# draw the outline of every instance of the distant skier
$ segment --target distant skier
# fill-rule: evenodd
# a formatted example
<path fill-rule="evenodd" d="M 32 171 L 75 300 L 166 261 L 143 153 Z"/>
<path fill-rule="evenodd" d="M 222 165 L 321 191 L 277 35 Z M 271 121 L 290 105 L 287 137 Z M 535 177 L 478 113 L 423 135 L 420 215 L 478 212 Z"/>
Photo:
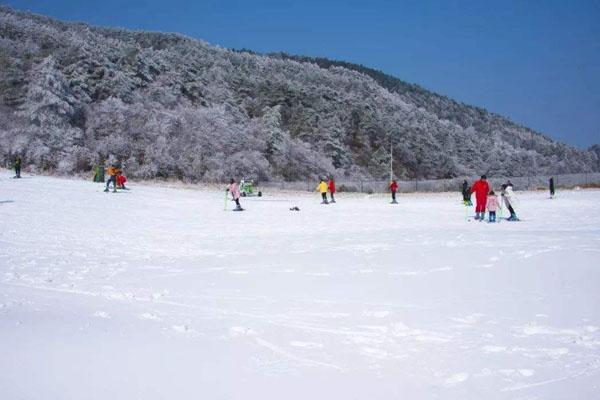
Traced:
<path fill-rule="evenodd" d="M 113 192 L 116 193 L 117 191 L 117 175 L 119 171 L 119 170 L 116 166 L 112 165 L 110 165 L 107 169 L 107 174 L 109 175 L 109 179 L 107 180 L 106 185 L 104 192 L 109 192 L 109 186 L 112 182 L 113 186 Z"/>
<path fill-rule="evenodd" d="M 512 184 L 509 182 L 501 186 L 502 189 L 501 194 L 503 201 L 506 205 L 510 213 L 510 217 L 506 221 L 517 221 L 519 220 L 513 207 L 515 201 L 515 197 Z"/>
<path fill-rule="evenodd" d="M 117 173 L 116 182 L 117 182 L 117 186 L 119 189 L 128 190 L 128 188 L 124 186 L 127 181 L 127 179 L 126 177 L 120 169 Z"/>
<path fill-rule="evenodd" d="M 475 219 L 481 221 L 484 219 L 485 209 L 486 209 L 487 195 L 490 190 L 489 185 L 486 179 L 486 175 L 482 175 L 480 180 L 476 181 L 470 191 L 470 193 L 475 193 L 476 197 L 476 214 Z"/>
<path fill-rule="evenodd" d="M 22 161 L 20 157 L 21 156 L 17 156 L 15 161 L 14 164 L 15 174 L 15 178 L 21 178 L 21 165 Z"/>
<path fill-rule="evenodd" d="M 104 183 L 105 178 L 104 177 L 104 170 L 100 164 L 96 164 L 98 165 L 95 165 L 94 170 L 93 182 Z"/>
<path fill-rule="evenodd" d="M 498 198 L 495 194 L 493 190 L 491 190 L 488 195 L 487 200 L 486 207 L 488 211 L 489 218 L 488 219 L 489 222 L 496 222 L 496 212 L 498 208 L 499 204 Z"/>
<path fill-rule="evenodd" d="M 330 202 L 332 203 L 336 203 L 334 196 L 334 195 L 336 192 L 335 182 L 333 177 L 331 175 L 329 178 L 328 185 L 328 189 L 330 194 L 331 200 Z"/>
<path fill-rule="evenodd" d="M 227 189 L 230 193 L 232 197 L 236 204 L 236 209 L 235 207 L 234 211 L 241 211 L 245 210 L 241 207 L 239 200 L 241 194 L 238 186 L 235 180 L 236 179 L 231 178 L 229 187 Z"/>
<path fill-rule="evenodd" d="M 462 189 L 463 201 L 465 206 L 470 206 L 472 205 L 471 198 L 471 192 L 467 180 L 464 180 L 462 185 Z"/>
<path fill-rule="evenodd" d="M 549 180 L 549 185 L 550 197 L 553 198 L 555 193 L 555 188 L 554 181 L 553 177 L 550 177 Z"/>
<path fill-rule="evenodd" d="M 397 204 L 396 195 L 397 189 L 398 191 L 398 185 L 396 181 L 397 180 L 392 180 L 389 186 L 389 189 L 391 193 L 392 199 L 391 204 Z"/>
<path fill-rule="evenodd" d="M 329 204 L 327 198 L 328 185 L 325 183 L 324 179 L 320 178 L 320 182 L 317 187 L 316 190 L 320 193 L 322 197 L 322 201 L 321 204 Z"/>

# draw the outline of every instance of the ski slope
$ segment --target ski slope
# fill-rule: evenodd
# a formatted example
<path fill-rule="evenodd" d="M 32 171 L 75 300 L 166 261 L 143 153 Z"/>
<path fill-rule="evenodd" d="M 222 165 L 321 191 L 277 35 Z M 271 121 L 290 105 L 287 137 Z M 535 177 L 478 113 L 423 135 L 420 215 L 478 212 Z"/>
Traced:
<path fill-rule="evenodd" d="M 246 212 L 224 211 L 224 191 L 131 184 L 132 191 L 104 194 L 100 183 L 35 176 L 16 180 L 4 169 L 0 173 L 0 388 L 2 399 L 468 399 L 600 399 L 600 190 L 558 191 L 556 199 L 548 199 L 546 192 L 517 192 L 520 222 L 466 222 L 460 193 L 399 195 L 399 206 L 389 205 L 387 196 L 339 194 L 337 205 L 320 206 L 318 193 L 267 193 L 264 198 L 241 199 Z M 298 205 L 300 212 L 288 211 Z"/>

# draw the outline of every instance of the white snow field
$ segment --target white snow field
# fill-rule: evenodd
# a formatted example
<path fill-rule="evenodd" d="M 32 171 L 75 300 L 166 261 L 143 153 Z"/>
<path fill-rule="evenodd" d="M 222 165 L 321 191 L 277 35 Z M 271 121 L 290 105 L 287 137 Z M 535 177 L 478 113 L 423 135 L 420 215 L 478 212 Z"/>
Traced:
<path fill-rule="evenodd" d="M 102 193 L 102 184 L 37 176 L 16 180 L 5 169 L 0 174 L 0 399 L 386 399 L 599 399 L 600 391 L 600 190 L 559 191 L 553 200 L 544 192 L 518 192 L 520 222 L 467 222 L 459 193 L 402 195 L 396 207 L 384 196 L 339 194 L 337 205 L 320 206 L 318 193 L 266 193 L 265 198 L 242 199 L 246 212 L 224 211 L 224 191 L 132 184 L 130 192 Z M 298 205 L 300 212 L 288 211 Z"/>

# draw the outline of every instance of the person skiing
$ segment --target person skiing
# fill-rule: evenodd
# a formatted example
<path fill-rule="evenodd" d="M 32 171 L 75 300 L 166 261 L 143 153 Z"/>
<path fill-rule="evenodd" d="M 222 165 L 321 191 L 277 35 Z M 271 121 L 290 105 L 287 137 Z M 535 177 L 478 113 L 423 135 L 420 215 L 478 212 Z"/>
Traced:
<path fill-rule="evenodd" d="M 553 177 L 550 177 L 549 180 L 549 185 L 550 197 L 552 198 L 554 197 L 555 191 L 554 181 Z"/>
<path fill-rule="evenodd" d="M 506 221 L 517 221 L 519 220 L 513 207 L 516 199 L 515 198 L 512 184 L 507 183 L 501 186 L 502 189 L 501 194 L 503 201 L 506 205 L 510 213 L 510 217 Z"/>
<path fill-rule="evenodd" d="M 487 196 L 490 190 L 489 185 L 486 179 L 486 175 L 482 175 L 480 180 L 476 181 L 470 191 L 470 193 L 475 193 L 476 197 L 476 213 L 475 220 L 480 220 L 481 222 L 484 218 L 485 210 L 486 206 Z"/>
<path fill-rule="evenodd" d="M 241 211 L 245 210 L 241 207 L 239 200 L 241 194 L 238 186 L 234 178 L 231 178 L 229 187 L 226 190 L 230 192 L 233 200 L 234 200 L 236 204 L 236 209 L 235 207 L 234 211 Z"/>
<path fill-rule="evenodd" d="M 323 178 L 320 178 L 320 182 L 317 187 L 316 190 L 321 193 L 322 199 L 321 205 L 322 204 L 329 204 L 327 198 L 328 185 L 325 182 Z"/>
<path fill-rule="evenodd" d="M 109 186 L 111 182 L 113 185 L 113 192 L 116 193 L 117 191 L 117 174 L 119 171 L 117 167 L 113 165 L 110 165 L 107 169 L 107 174 L 109 175 L 109 179 L 107 180 L 106 185 L 104 192 L 109 192 Z"/>
<path fill-rule="evenodd" d="M 330 202 L 332 203 L 336 203 L 334 196 L 334 195 L 336 191 L 335 182 L 333 176 L 330 176 L 329 178 L 328 185 L 328 189 L 330 194 L 331 200 Z"/>
<path fill-rule="evenodd" d="M 126 187 L 125 186 L 126 181 L 127 183 L 127 179 L 126 177 L 120 169 L 117 173 L 116 182 L 117 182 L 117 186 L 119 189 L 128 190 L 130 190 Z"/>
<path fill-rule="evenodd" d="M 391 204 L 397 204 L 396 195 L 397 189 L 398 191 L 398 185 L 396 181 L 397 180 L 392 180 L 389 186 L 389 189 L 391 193 L 392 199 Z"/>
<path fill-rule="evenodd" d="M 496 212 L 497 210 L 499 205 L 498 198 L 495 194 L 493 190 L 491 190 L 488 195 L 487 200 L 486 207 L 488 211 L 489 218 L 488 219 L 489 222 L 496 222 Z"/>
<path fill-rule="evenodd" d="M 462 185 L 462 189 L 463 201 L 465 206 L 470 206 L 472 205 L 471 198 L 471 194 L 469 186 L 467 180 L 464 180 Z"/>
<path fill-rule="evenodd" d="M 96 164 L 94 167 L 94 171 L 93 182 L 102 183 L 104 183 L 104 170 L 100 164 Z"/>
<path fill-rule="evenodd" d="M 21 156 L 17 156 L 15 161 L 14 164 L 15 174 L 15 178 L 21 178 L 21 165 L 22 161 L 20 157 Z"/>

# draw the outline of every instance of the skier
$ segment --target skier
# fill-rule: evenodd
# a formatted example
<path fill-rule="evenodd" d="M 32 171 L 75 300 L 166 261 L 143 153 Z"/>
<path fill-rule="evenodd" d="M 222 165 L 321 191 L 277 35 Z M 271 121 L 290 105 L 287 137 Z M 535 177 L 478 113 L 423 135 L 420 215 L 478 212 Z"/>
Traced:
<path fill-rule="evenodd" d="M 389 186 L 389 189 L 391 193 L 392 199 L 391 204 L 398 204 L 396 198 L 396 193 L 398 189 L 398 185 L 396 181 L 397 180 L 392 180 Z"/>
<path fill-rule="evenodd" d="M 241 207 L 239 200 L 241 194 L 238 186 L 234 178 L 231 178 L 229 187 L 226 190 L 230 192 L 233 200 L 234 200 L 236 204 L 236 209 L 235 207 L 234 211 L 241 211 L 245 210 Z"/>
<path fill-rule="evenodd" d="M 109 186 L 112 181 L 113 184 L 113 192 L 116 193 L 117 191 L 117 180 L 116 178 L 119 171 L 117 167 L 113 165 L 112 165 L 107 168 L 107 174 L 109 175 L 109 179 L 107 180 L 106 185 L 104 192 L 109 192 Z"/>
<path fill-rule="evenodd" d="M 21 164 L 22 162 L 20 156 L 17 156 L 15 161 L 14 164 L 15 174 L 15 178 L 21 178 L 20 174 L 21 170 Z"/>
<path fill-rule="evenodd" d="M 127 181 L 127 179 L 123 172 L 119 170 L 117 173 L 116 181 L 117 183 L 117 187 L 120 189 L 129 190 L 126 186 L 125 188 L 125 184 Z"/>
<path fill-rule="evenodd" d="M 487 197 L 489 190 L 489 185 L 486 179 L 486 175 L 482 175 L 480 180 L 476 181 L 470 191 L 470 193 L 475 193 L 476 197 L 476 213 L 475 220 L 483 221 L 485 212 Z"/>
<path fill-rule="evenodd" d="M 327 195 L 328 187 L 323 178 L 320 178 L 320 182 L 317 187 L 316 190 L 321 193 L 322 199 L 321 205 L 322 204 L 329 204 L 327 199 Z"/>
<path fill-rule="evenodd" d="M 554 197 L 555 191 L 554 181 L 553 177 L 550 177 L 549 180 L 549 185 L 550 197 L 552 198 Z"/>
<path fill-rule="evenodd" d="M 515 198 L 512 185 L 509 180 L 508 184 L 503 184 L 501 194 L 503 201 L 506 205 L 510 213 L 510 217 L 506 221 L 517 221 L 519 220 L 516 215 L 513 205 L 515 202 Z"/>
<path fill-rule="evenodd" d="M 499 205 L 498 198 L 495 194 L 493 190 L 491 190 L 488 195 L 487 200 L 486 207 L 488 211 L 489 216 L 488 221 L 491 222 L 496 222 L 496 211 Z"/>
<path fill-rule="evenodd" d="M 469 185 L 467 181 L 468 180 L 464 180 L 462 185 L 462 189 L 463 201 L 465 206 L 470 206 L 472 205 L 471 198 L 471 193 L 469 189 Z"/>
<path fill-rule="evenodd" d="M 333 176 L 330 176 L 329 178 L 328 185 L 328 189 L 330 194 L 331 200 L 330 202 L 332 203 L 336 203 L 334 196 L 335 192 L 336 192 L 335 183 Z"/>
<path fill-rule="evenodd" d="M 95 165 L 94 170 L 93 182 L 105 183 L 104 182 L 104 170 L 100 164 L 96 164 L 98 165 Z"/>

